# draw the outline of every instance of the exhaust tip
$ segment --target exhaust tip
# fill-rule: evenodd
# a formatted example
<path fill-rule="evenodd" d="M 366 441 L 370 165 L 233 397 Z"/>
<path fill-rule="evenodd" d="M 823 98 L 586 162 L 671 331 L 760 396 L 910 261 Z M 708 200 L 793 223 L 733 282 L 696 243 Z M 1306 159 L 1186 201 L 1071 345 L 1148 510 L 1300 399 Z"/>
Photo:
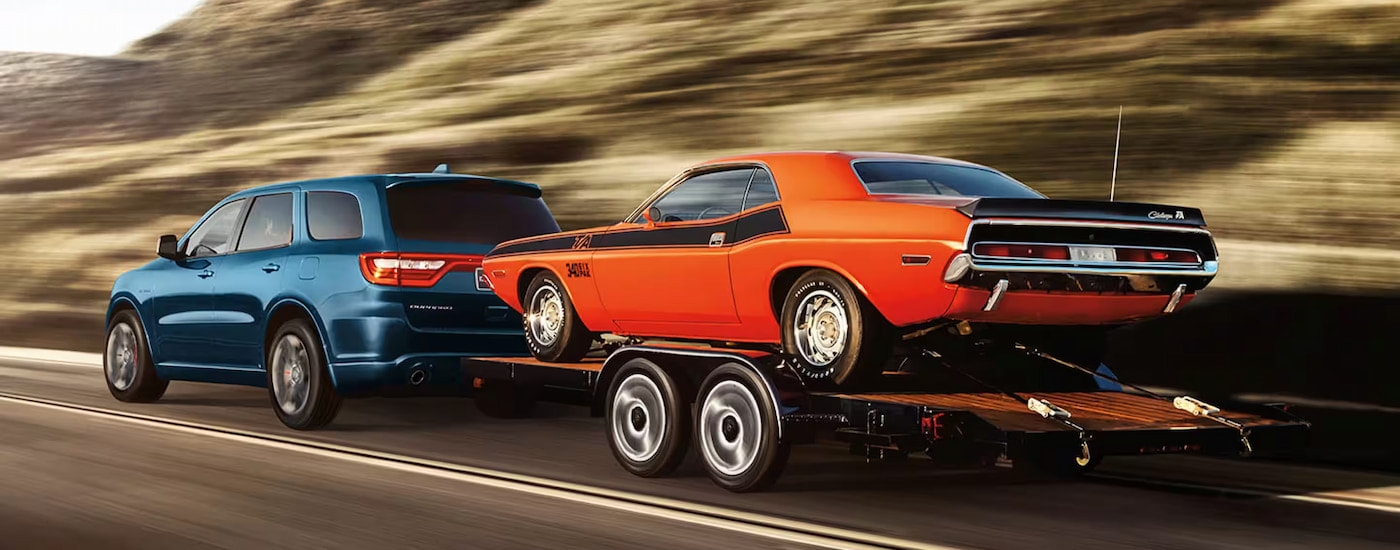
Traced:
<path fill-rule="evenodd" d="M 410 371 L 409 378 L 410 385 L 418 386 L 428 380 L 428 372 L 421 367 L 415 367 Z"/>

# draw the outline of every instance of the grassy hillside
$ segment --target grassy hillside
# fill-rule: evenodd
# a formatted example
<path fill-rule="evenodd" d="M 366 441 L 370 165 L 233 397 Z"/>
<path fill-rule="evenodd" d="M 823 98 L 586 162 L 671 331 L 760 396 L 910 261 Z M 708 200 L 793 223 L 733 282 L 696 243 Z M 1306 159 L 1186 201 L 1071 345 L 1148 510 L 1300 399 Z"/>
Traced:
<path fill-rule="evenodd" d="M 455 169 L 539 182 L 566 228 L 612 221 L 688 163 L 735 152 L 778 149 L 890 150 L 951 156 L 994 165 L 1054 197 L 1107 197 L 1118 105 L 1125 107 L 1117 198 L 1202 206 L 1225 253 L 1220 286 L 1392 288 L 1400 266 L 1400 70 L 1400 3 L 1372 0 L 1145 0 L 1140 2 L 996 0 L 899 1 L 500 0 L 495 2 L 354 0 L 214 0 L 114 60 L 0 55 L 0 88 L 18 109 L 0 109 L 0 249 L 23 262 L 6 262 L 3 318 L 38 312 L 40 321 L 69 324 L 99 311 L 114 275 L 151 258 L 157 234 L 183 231 L 209 204 L 234 189 L 278 180 L 369 172 L 425 170 L 446 161 Z"/>

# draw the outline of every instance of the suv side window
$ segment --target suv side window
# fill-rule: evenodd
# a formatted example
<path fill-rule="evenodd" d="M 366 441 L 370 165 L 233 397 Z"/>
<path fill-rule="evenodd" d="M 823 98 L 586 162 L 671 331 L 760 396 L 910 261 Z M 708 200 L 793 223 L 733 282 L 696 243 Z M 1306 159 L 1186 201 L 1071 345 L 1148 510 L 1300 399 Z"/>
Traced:
<path fill-rule="evenodd" d="M 743 209 L 747 209 L 779 201 L 779 199 L 773 178 L 766 169 L 758 168 L 755 172 L 744 200 Z"/>
<path fill-rule="evenodd" d="M 255 197 L 243 226 L 237 247 L 237 251 L 261 250 L 289 245 L 292 241 L 293 229 L 293 196 L 290 192 Z"/>
<path fill-rule="evenodd" d="M 363 224 L 359 201 L 353 194 L 330 191 L 313 191 L 306 194 L 307 204 L 307 230 L 312 239 L 320 240 L 357 239 L 363 235 Z"/>
<path fill-rule="evenodd" d="M 189 258 L 198 258 L 222 255 L 231 251 L 237 222 L 242 212 L 246 199 L 240 199 L 230 202 L 220 207 L 192 232 L 184 247 Z"/>
<path fill-rule="evenodd" d="M 744 195 L 756 169 L 746 167 L 702 173 L 679 183 L 650 206 L 661 211 L 661 216 L 653 221 L 659 222 L 669 222 L 714 219 L 737 213 L 743 209 Z"/>

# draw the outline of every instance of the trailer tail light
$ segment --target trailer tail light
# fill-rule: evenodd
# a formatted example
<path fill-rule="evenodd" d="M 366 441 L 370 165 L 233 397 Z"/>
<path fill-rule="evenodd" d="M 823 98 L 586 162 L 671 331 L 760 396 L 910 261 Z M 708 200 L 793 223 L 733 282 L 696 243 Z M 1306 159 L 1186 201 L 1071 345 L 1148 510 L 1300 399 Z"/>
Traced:
<path fill-rule="evenodd" d="M 367 281 L 376 285 L 411 287 L 432 287 L 448 273 L 455 271 L 473 271 L 480 267 L 483 257 L 474 255 L 418 254 L 389 252 L 360 254 L 361 271 Z"/>
<path fill-rule="evenodd" d="M 972 248 L 975 255 L 989 257 L 1058 260 L 1070 260 L 1070 251 L 1068 246 L 1054 245 L 989 244 L 988 244 L 977 244 Z"/>
<path fill-rule="evenodd" d="M 1144 263 L 1184 263 L 1195 264 L 1200 262 L 1199 256 L 1194 252 L 1182 250 L 1164 250 L 1120 247 L 1115 249 L 1118 261 Z"/>

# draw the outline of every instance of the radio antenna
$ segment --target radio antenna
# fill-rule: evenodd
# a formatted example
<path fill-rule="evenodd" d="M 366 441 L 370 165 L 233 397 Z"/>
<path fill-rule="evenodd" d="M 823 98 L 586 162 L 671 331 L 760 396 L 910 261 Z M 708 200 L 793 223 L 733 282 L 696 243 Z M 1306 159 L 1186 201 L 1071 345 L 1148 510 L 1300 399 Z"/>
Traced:
<path fill-rule="evenodd" d="M 1121 136 L 1122 110 L 1123 109 L 1121 104 L 1118 118 L 1117 129 L 1115 137 L 1115 144 L 1113 164 L 1111 186 L 1109 202 L 1113 201 L 1116 188 L 1116 169 L 1118 161 L 1119 147 L 1119 143 Z"/>

